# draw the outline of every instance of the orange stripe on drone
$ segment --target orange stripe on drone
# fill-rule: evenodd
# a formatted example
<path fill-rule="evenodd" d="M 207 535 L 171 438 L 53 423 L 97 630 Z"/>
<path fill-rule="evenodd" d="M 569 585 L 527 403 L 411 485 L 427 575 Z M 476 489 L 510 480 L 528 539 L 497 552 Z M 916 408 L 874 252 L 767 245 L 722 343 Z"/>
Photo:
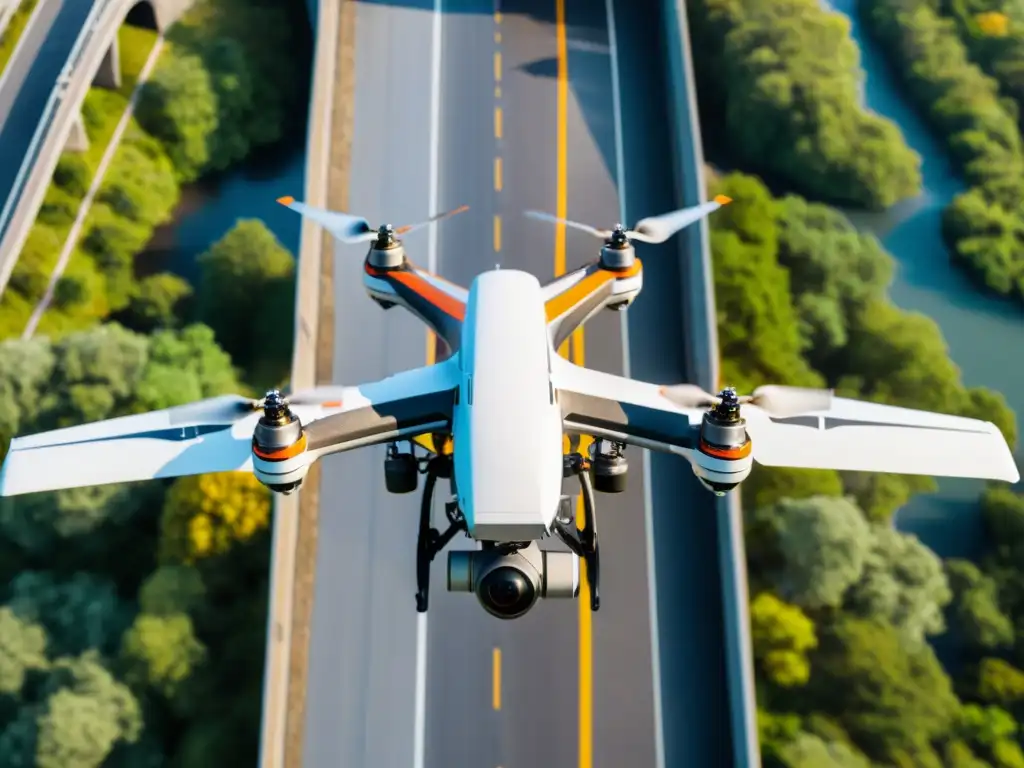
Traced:
<path fill-rule="evenodd" d="M 561 293 L 546 302 L 545 309 L 548 323 L 569 311 L 595 291 L 610 281 L 618 279 L 624 279 L 636 276 L 642 269 L 641 261 L 637 258 L 631 266 L 623 270 L 608 270 L 600 267 Z"/>
<path fill-rule="evenodd" d="M 459 321 L 465 320 L 465 306 L 463 302 L 449 295 L 412 271 L 404 270 L 378 270 L 366 263 L 365 271 L 372 276 L 387 280 L 393 280 L 399 283 L 433 306 Z"/>
<path fill-rule="evenodd" d="M 304 433 L 293 445 L 278 449 L 272 450 L 266 450 L 260 449 L 254 440 L 252 450 L 255 455 L 265 460 L 272 461 L 280 461 L 296 457 L 305 451 L 307 446 L 307 438 Z"/>
<path fill-rule="evenodd" d="M 748 439 L 742 446 L 731 448 L 722 448 L 712 446 L 703 440 L 700 441 L 699 448 L 702 453 L 718 458 L 730 460 L 735 460 L 745 458 L 750 455 L 752 448 L 752 442 Z"/>

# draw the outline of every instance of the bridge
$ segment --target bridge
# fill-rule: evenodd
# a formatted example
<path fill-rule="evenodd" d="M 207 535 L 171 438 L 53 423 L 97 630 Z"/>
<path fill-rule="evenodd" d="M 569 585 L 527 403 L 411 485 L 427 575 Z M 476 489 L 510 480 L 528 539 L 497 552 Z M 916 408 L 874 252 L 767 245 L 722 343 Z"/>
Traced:
<path fill-rule="evenodd" d="M 35 220 L 62 152 L 66 150 L 83 151 L 89 146 L 81 111 L 82 104 L 90 87 L 119 88 L 121 81 L 117 31 L 125 21 L 163 33 L 191 4 L 192 0 L 95 0 L 41 111 L 34 131 L 20 152 L 21 162 L 16 175 L 9 185 L 4 205 L 0 213 L 0 294 L 5 289 L 26 239 Z M 18 58 L 32 52 L 16 50 L 7 68 L 29 65 Z M 20 117 L 15 108 L 25 100 L 20 92 L 12 101 L 15 105 L 8 120 Z M 23 37 L 33 35 L 34 18 L 29 23 Z M 25 80 L 20 90 L 33 87 Z M 42 1 L 35 13 L 48 6 Z M 14 147 L 5 146 L 6 153 Z"/>
<path fill-rule="evenodd" d="M 644 531 L 614 508 L 604 514 L 604 541 L 641 540 L 606 556 L 603 608 L 596 616 L 559 604 L 527 628 L 495 629 L 480 619 L 478 606 L 444 599 L 442 573 L 436 568 L 430 614 L 414 618 L 411 607 L 411 511 L 373 486 L 378 457 L 349 454 L 309 480 L 297 495 L 276 500 L 260 763 L 265 768 L 343 764 L 437 766 L 458 764 L 675 765 L 688 763 L 760 767 L 739 499 L 715 500 L 668 457 L 634 457 L 631 482 L 643 487 Z M 590 49 L 612 67 L 590 96 L 615 114 L 616 160 L 609 162 L 623 220 L 660 212 L 647 205 L 693 205 L 706 195 L 684 0 L 577 2 L 573 0 L 501 0 L 494 15 L 495 84 L 489 79 L 492 0 L 459 0 L 457 12 L 446 13 L 447 0 L 312 0 L 316 43 L 304 196 L 313 205 L 406 221 L 471 199 L 483 226 L 466 221 L 407 245 L 427 267 L 464 282 L 493 263 L 463 263 L 460 242 L 486 253 L 491 246 L 490 210 L 494 210 L 494 247 L 504 266 L 542 271 L 546 266 L 525 261 L 513 220 L 499 228 L 503 203 L 490 203 L 521 185 L 513 208 L 556 178 L 544 165 L 561 166 L 566 152 L 586 156 L 591 140 L 573 110 L 587 111 L 587 84 L 572 81 Z M 424 362 L 416 324 L 374 311 L 347 279 L 362 255 L 302 223 L 292 387 L 361 381 Z M 660 257 L 669 262 L 633 309 L 620 349 L 588 334 L 588 365 L 632 367 L 632 375 L 650 379 L 659 369 L 652 356 L 676 359 L 669 373 L 713 390 L 719 385 L 713 284 L 707 225 L 702 223 L 679 236 L 677 257 L 667 247 L 645 262 L 653 273 Z M 555 125 L 555 59 L 567 64 L 578 104 L 558 96 L 559 142 L 534 124 Z M 671 113 L 666 139 L 643 157 L 643 144 L 658 142 L 656 123 L 636 124 L 644 99 Z M 498 152 L 533 152 L 529 166 L 516 172 L 513 156 L 503 166 L 487 147 L 493 98 Z M 532 63 L 541 83 L 514 80 L 518 53 L 536 57 L 558 49 L 558 55 Z M 646 70 L 650 29 L 661 31 L 664 72 Z M 510 100 L 516 90 L 537 116 L 516 124 Z M 608 125 L 592 120 L 590 133 L 608 133 Z M 534 132 L 516 142 L 513 124 Z M 587 39 L 565 40 L 567 24 Z"/>

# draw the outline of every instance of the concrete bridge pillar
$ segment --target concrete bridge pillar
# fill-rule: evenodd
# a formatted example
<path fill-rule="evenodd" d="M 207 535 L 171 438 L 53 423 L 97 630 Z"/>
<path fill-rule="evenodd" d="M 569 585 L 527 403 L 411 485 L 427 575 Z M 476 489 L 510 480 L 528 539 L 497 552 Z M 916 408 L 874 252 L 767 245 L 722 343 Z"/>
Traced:
<path fill-rule="evenodd" d="M 72 152 L 85 152 L 89 147 L 89 140 L 82 115 L 78 112 L 71 125 L 66 144 L 65 149 Z"/>
<path fill-rule="evenodd" d="M 95 86 L 112 90 L 120 89 L 122 82 L 119 55 L 118 37 L 115 33 L 112 42 L 105 54 L 98 68 L 93 82 Z"/>

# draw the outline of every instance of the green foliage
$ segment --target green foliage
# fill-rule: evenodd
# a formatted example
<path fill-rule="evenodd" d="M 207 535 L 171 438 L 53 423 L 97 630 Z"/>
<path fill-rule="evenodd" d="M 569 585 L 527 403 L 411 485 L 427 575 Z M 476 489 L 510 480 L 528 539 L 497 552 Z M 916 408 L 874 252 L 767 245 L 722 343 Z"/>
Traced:
<path fill-rule="evenodd" d="M 53 175 L 54 184 L 76 198 L 81 199 L 86 195 L 92 180 L 92 169 L 80 154 L 69 153 L 61 155 L 59 159 Z"/>
<path fill-rule="evenodd" d="M 134 287 L 124 318 L 125 325 L 139 332 L 150 332 L 159 328 L 165 329 L 177 327 L 183 313 L 183 304 L 194 294 L 190 284 L 176 275 L 166 272 L 148 276 L 137 283 Z"/>
<path fill-rule="evenodd" d="M 139 602 L 142 612 L 153 616 L 164 617 L 190 612 L 200 606 L 206 595 L 206 590 L 199 572 L 193 566 L 177 564 L 159 566 L 140 587 Z"/>
<path fill-rule="evenodd" d="M 102 665 L 94 654 L 85 654 L 80 657 L 58 660 L 41 692 L 39 703 L 21 708 L 17 717 L 0 735 L 0 764 L 14 766 L 36 766 L 40 768 L 99 768 L 117 743 L 137 741 L 143 725 L 140 706 L 128 688 L 116 680 Z"/>
<path fill-rule="evenodd" d="M 201 275 L 196 299 L 198 319 L 214 329 L 219 343 L 243 366 L 250 367 L 269 350 L 282 349 L 290 353 L 292 328 L 290 323 L 281 323 L 279 315 L 275 315 L 273 325 L 258 329 L 250 323 L 238 320 L 249 316 L 253 307 L 264 307 L 280 293 L 282 283 L 289 294 L 294 292 L 294 259 L 260 220 L 240 220 L 235 226 L 198 259 Z M 262 335 L 272 330 L 270 337 Z"/>
<path fill-rule="evenodd" d="M 873 533 L 859 509 L 846 498 L 821 497 L 798 500 L 785 499 L 772 506 L 748 512 L 747 538 L 751 543 L 752 567 L 771 578 L 778 592 L 786 601 L 807 609 L 839 606 L 849 588 L 861 578 L 874 543 Z"/>
<path fill-rule="evenodd" d="M 1024 254 L 1018 244 L 1024 227 L 1024 150 L 1017 123 L 1018 109 L 1000 95 L 998 84 L 971 61 L 957 33 L 956 23 L 935 13 L 937 4 L 927 0 L 872 0 L 859 4 L 867 24 L 878 39 L 910 97 L 942 138 L 973 188 L 953 201 L 944 216 L 943 231 L 952 248 L 954 259 L 985 287 L 1000 294 L 1024 297 Z M 994 41 L 985 45 L 1003 45 Z"/>
<path fill-rule="evenodd" d="M 73 656 L 95 648 L 104 653 L 114 650 L 127 621 L 126 611 L 112 582 L 88 573 L 77 573 L 65 581 L 49 572 L 23 571 L 15 577 L 9 588 L 10 595 L 8 604 L 12 611 L 24 621 L 45 627 L 49 637 L 48 650 L 52 656 Z"/>
<path fill-rule="evenodd" d="M 906 144 L 895 123 L 864 110 L 859 104 L 859 56 L 846 19 L 811 0 L 786 0 L 768 3 L 757 0 L 702 0 L 686 5 L 691 27 L 703 120 L 721 129 L 735 159 L 745 167 L 782 179 L 801 192 L 827 201 L 881 209 L 920 192 L 920 159 Z"/>
<path fill-rule="evenodd" d="M 191 619 L 185 613 L 158 616 L 141 613 L 124 637 L 121 656 L 126 668 L 126 680 L 134 686 L 151 688 L 172 703 L 180 692 L 182 687 L 205 657 L 206 647 L 196 638 Z"/>
<path fill-rule="evenodd" d="M 788 605 L 770 593 L 764 592 L 757 596 L 750 605 L 750 622 L 755 657 L 766 675 L 775 685 L 786 688 L 804 685 L 809 678 L 810 669 L 806 654 L 818 644 L 813 623 L 798 607 Z"/>
<path fill-rule="evenodd" d="M 945 629 L 943 609 L 949 602 L 952 596 L 939 558 L 912 535 L 904 534 L 890 527 L 875 526 L 872 544 L 864 561 L 864 568 L 860 578 L 850 589 L 846 602 L 847 609 L 859 615 L 879 621 L 898 630 L 910 641 L 921 642 L 925 636 L 940 633 Z"/>
<path fill-rule="evenodd" d="M 854 768 L 871 768 L 871 764 L 865 756 L 852 747 L 842 742 L 828 742 L 817 736 L 801 732 L 781 750 L 781 757 L 788 768 Z"/>
<path fill-rule="evenodd" d="M 945 567 L 953 597 L 950 611 L 953 623 L 963 635 L 969 647 L 978 651 L 998 648 L 1012 645 L 1014 637 L 1013 623 L 1000 609 L 996 581 L 984 574 L 973 564 L 964 560 L 954 559 L 946 562 Z"/>
<path fill-rule="evenodd" d="M 874 621 L 844 616 L 825 628 L 819 628 L 820 646 L 811 656 L 812 674 L 809 686 L 814 708 L 833 717 L 872 759 L 881 762 L 896 759 L 902 754 L 920 762 L 909 764 L 938 764 L 930 745 L 953 725 L 960 706 L 950 687 L 950 683 L 928 644 L 907 644 L 896 629 Z"/>
<path fill-rule="evenodd" d="M 18 616 L 9 606 L 0 607 L 0 694 L 17 696 L 21 691 L 29 672 L 46 670 L 49 664 L 46 654 L 47 637 L 44 629 L 38 624 Z"/>
<path fill-rule="evenodd" d="M 108 206 L 117 216 L 150 228 L 165 223 L 178 198 L 178 188 L 170 161 L 163 153 L 139 142 L 128 142 L 119 148 L 117 162 L 112 164 L 106 174 L 97 199 Z"/>
<path fill-rule="evenodd" d="M 984 658 L 979 665 L 977 695 L 984 702 L 1008 707 L 1024 701 L 1024 672 L 1018 669 L 1004 660 L 995 658 Z"/>

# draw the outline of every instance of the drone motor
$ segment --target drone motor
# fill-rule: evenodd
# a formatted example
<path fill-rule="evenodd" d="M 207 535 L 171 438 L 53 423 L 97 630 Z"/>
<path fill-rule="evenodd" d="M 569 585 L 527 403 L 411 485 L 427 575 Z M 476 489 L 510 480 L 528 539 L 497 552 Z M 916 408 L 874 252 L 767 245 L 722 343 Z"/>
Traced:
<path fill-rule="evenodd" d="M 302 455 L 305 451 L 306 439 L 300 420 L 291 410 L 287 401 L 278 390 L 271 390 L 265 397 L 263 403 L 263 414 L 255 427 L 252 441 L 254 458 L 253 467 L 257 479 L 274 492 L 289 494 L 300 488 L 308 469 Z"/>
<path fill-rule="evenodd" d="M 402 266 L 406 259 L 404 248 L 395 231 L 391 225 L 385 224 L 378 227 L 376 239 L 371 244 L 367 257 L 367 261 L 372 268 L 385 270 L 395 269 Z"/>
<path fill-rule="evenodd" d="M 732 490 L 748 476 L 752 468 L 751 442 L 746 431 L 746 422 L 740 414 L 740 402 L 734 388 L 726 388 L 719 395 L 720 401 L 715 407 L 704 413 L 700 429 L 698 448 L 693 454 L 695 475 L 707 489 L 720 496 Z"/>

